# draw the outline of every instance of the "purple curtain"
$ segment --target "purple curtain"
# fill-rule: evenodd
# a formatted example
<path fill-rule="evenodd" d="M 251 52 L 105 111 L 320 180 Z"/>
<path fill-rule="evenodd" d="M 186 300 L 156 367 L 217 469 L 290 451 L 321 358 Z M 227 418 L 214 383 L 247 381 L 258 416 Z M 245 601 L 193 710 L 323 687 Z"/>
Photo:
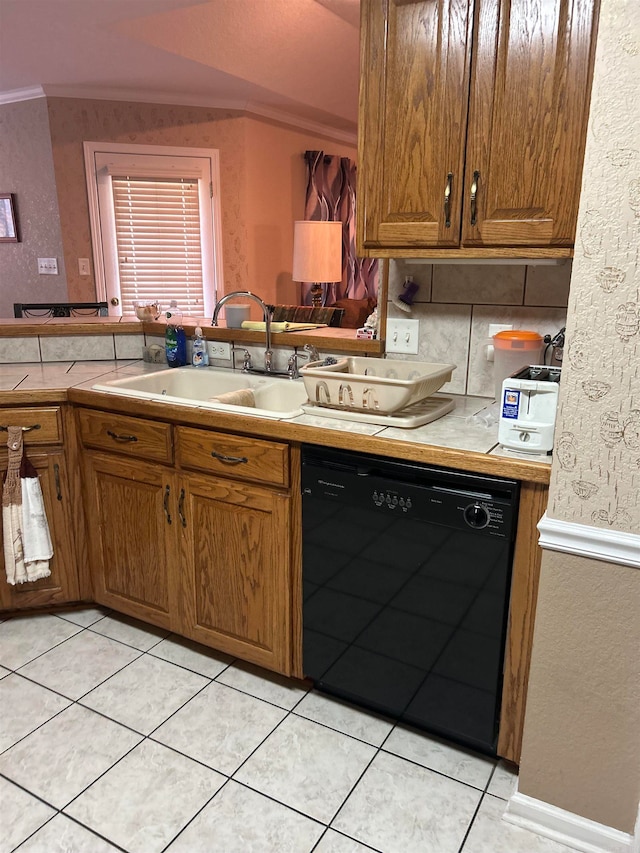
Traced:
<path fill-rule="evenodd" d="M 304 218 L 308 220 L 339 221 L 343 222 L 343 233 L 342 282 L 325 284 L 325 305 L 330 305 L 343 298 L 361 299 L 369 297 L 377 298 L 377 283 L 378 263 L 376 259 L 360 258 L 356 257 L 355 238 L 356 191 L 356 164 L 348 158 L 326 154 L 322 151 L 305 151 L 307 170 L 307 186 Z M 311 304 L 307 288 L 303 288 L 303 304 Z"/>

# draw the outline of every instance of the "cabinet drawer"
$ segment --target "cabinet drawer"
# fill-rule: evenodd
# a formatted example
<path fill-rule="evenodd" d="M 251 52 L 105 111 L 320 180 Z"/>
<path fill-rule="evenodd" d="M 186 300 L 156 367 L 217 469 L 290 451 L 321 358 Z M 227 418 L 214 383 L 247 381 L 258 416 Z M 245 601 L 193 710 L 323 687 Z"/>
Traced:
<path fill-rule="evenodd" d="M 204 430 L 178 426 L 176 448 L 177 461 L 184 468 L 219 474 L 237 479 L 266 483 L 286 487 L 289 483 L 289 465 L 288 446 L 284 444 Z"/>
<path fill-rule="evenodd" d="M 24 445 L 34 445 L 57 444 L 62 442 L 62 424 L 60 407 L 17 407 L 15 408 L 4 408 L 0 410 L 0 426 L 18 426 L 29 427 L 38 425 L 37 429 L 28 430 L 24 434 Z M 0 432 L 0 440 L 4 445 L 7 441 L 2 439 L 3 432 Z"/>
<path fill-rule="evenodd" d="M 85 446 L 111 451 L 138 458 L 161 462 L 172 462 L 171 425 L 105 412 L 81 409 L 78 413 L 78 420 L 81 439 Z"/>

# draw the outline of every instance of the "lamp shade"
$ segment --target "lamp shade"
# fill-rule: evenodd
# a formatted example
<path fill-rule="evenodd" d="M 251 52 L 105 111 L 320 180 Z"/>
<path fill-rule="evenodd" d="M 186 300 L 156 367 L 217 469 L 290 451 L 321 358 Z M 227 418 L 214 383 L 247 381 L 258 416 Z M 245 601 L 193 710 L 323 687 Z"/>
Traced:
<path fill-rule="evenodd" d="M 338 221 L 295 221 L 294 226 L 294 239 L 292 280 L 300 282 L 339 282 L 342 278 L 342 223 Z"/>

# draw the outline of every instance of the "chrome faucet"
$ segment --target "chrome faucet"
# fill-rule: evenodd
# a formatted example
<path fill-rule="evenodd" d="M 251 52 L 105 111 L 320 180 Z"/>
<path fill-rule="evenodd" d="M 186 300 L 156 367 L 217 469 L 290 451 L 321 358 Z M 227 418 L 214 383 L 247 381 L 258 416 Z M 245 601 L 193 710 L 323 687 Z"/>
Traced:
<path fill-rule="evenodd" d="M 316 348 L 313 345 L 307 344 L 303 347 L 305 353 L 295 352 L 288 358 L 288 374 L 290 379 L 296 379 L 300 377 L 298 359 L 308 360 L 309 362 L 318 361 L 320 357 Z"/>
<path fill-rule="evenodd" d="M 262 308 L 264 318 L 266 337 L 264 360 L 264 372 L 271 373 L 272 348 L 271 350 L 271 308 L 258 296 L 249 291 L 234 291 L 225 295 L 216 303 L 213 314 L 211 326 L 216 326 L 220 310 L 229 300 L 239 297 L 253 300 Z"/>

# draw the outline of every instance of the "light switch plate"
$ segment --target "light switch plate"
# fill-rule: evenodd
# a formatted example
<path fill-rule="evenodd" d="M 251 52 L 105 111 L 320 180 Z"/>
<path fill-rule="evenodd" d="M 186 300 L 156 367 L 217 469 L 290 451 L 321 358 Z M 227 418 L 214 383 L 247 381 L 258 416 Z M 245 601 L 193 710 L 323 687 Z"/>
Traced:
<path fill-rule="evenodd" d="M 90 265 L 90 260 L 87 258 L 79 258 L 78 261 L 79 275 L 84 276 L 88 276 L 91 274 Z"/>
<path fill-rule="evenodd" d="M 57 275 L 58 271 L 57 258 L 38 258 L 38 273 L 42 275 Z"/>
<path fill-rule="evenodd" d="M 392 353 L 417 354 L 419 342 L 419 320 L 415 319 L 399 319 L 387 318 L 386 351 Z"/>

